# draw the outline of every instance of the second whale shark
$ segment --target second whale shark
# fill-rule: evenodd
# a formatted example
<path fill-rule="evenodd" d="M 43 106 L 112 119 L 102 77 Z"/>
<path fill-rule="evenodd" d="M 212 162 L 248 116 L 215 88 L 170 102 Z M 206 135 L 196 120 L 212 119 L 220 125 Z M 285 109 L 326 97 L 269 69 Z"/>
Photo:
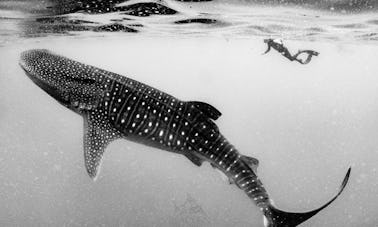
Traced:
<path fill-rule="evenodd" d="M 328 202 L 319 208 L 308 212 L 300 213 L 285 212 L 275 207 L 266 190 L 257 175 L 258 160 L 241 154 L 237 150 L 220 132 L 214 121 L 221 116 L 220 111 L 206 103 L 194 101 L 183 101 L 152 87 L 129 78 L 72 60 L 45 50 L 30 50 L 22 53 L 19 63 L 31 80 L 60 103 L 84 117 L 84 155 L 86 170 L 91 178 L 96 179 L 106 146 L 116 139 L 123 138 L 150 146 L 184 155 L 195 165 L 200 166 L 205 161 L 209 162 L 213 167 L 221 171 L 228 177 L 229 181 L 244 191 L 249 198 L 257 205 L 263 214 L 265 227 L 295 227 L 310 218 L 329 205 L 341 194 L 349 179 L 351 167 L 347 172 L 337 194 Z"/>

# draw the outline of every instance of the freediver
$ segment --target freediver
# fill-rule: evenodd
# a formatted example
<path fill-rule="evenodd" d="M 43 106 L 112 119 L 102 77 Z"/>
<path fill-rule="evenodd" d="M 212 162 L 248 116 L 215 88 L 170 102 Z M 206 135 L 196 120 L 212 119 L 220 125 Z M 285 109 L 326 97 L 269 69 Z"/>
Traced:
<path fill-rule="evenodd" d="M 281 39 L 264 39 L 264 43 L 267 43 L 268 47 L 268 49 L 262 54 L 264 54 L 268 53 L 271 49 L 272 48 L 276 50 L 291 61 L 297 61 L 302 64 L 308 64 L 311 60 L 313 55 L 314 56 L 318 56 L 319 54 L 318 52 L 311 50 L 298 50 L 298 51 L 295 55 L 291 55 L 287 48 L 284 45 Z M 307 60 L 298 59 L 298 56 L 303 53 L 307 53 L 308 55 L 306 59 Z"/>

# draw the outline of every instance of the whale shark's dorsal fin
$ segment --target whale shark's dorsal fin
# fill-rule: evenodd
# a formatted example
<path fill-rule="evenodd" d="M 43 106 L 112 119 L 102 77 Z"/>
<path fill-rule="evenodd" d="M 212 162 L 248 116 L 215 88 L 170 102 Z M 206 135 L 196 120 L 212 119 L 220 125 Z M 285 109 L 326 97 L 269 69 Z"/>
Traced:
<path fill-rule="evenodd" d="M 211 105 L 203 102 L 193 101 L 188 102 L 188 103 L 193 105 L 203 112 L 206 115 L 210 118 L 214 120 L 216 120 L 222 115 L 221 112 Z"/>
<path fill-rule="evenodd" d="M 246 156 L 243 155 L 241 158 L 256 174 L 257 172 L 257 170 L 259 163 L 258 159 L 252 157 Z"/>
<path fill-rule="evenodd" d="M 120 137 L 119 133 L 115 131 L 115 129 L 109 126 L 103 124 L 99 118 L 98 120 L 98 115 L 92 112 L 84 115 L 84 156 L 86 169 L 90 177 L 95 180 L 99 172 L 101 162 L 106 146 L 111 142 Z"/>

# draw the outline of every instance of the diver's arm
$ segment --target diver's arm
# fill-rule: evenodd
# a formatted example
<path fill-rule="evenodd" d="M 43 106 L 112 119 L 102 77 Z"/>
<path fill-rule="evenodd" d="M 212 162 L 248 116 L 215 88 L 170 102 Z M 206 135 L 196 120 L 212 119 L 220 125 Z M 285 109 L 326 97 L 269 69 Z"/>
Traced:
<path fill-rule="evenodd" d="M 268 43 L 268 48 L 267 49 L 262 55 L 266 54 L 267 53 L 271 50 L 271 47 Z"/>

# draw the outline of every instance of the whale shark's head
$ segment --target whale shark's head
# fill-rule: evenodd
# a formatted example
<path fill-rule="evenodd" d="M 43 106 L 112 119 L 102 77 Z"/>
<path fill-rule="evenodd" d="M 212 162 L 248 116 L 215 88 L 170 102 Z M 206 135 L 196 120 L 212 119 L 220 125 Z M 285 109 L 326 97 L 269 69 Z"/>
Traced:
<path fill-rule="evenodd" d="M 97 75 L 97 69 L 93 67 L 77 62 L 55 54 L 47 50 L 41 50 L 37 49 L 22 52 L 19 63 L 31 80 L 51 96 L 57 100 L 57 101 L 76 112 L 80 112 L 94 108 L 98 105 L 99 98 L 103 92 L 101 88 L 101 82 L 103 79 Z"/>

